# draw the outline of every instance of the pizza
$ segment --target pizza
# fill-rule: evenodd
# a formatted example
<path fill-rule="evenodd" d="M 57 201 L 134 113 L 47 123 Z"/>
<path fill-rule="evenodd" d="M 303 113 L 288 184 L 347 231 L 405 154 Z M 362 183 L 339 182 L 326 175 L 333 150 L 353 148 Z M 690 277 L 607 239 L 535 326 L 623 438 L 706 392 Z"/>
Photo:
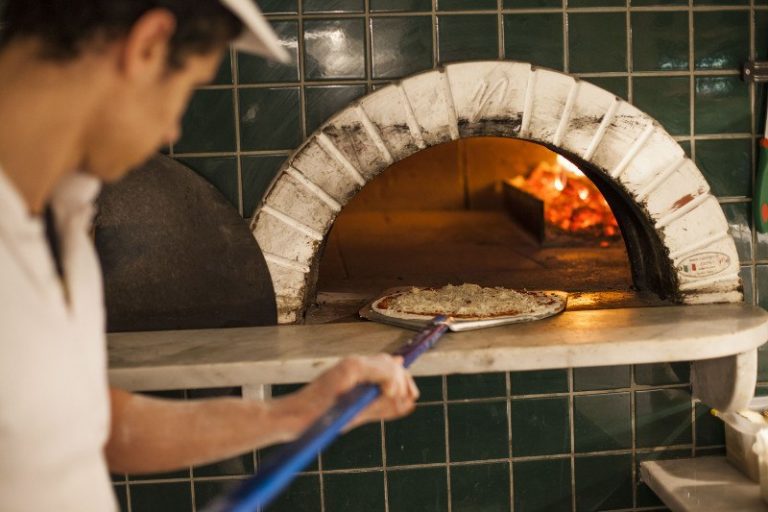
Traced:
<path fill-rule="evenodd" d="M 564 309 L 566 297 L 563 293 L 539 291 L 520 291 L 499 287 L 482 287 L 475 284 L 449 285 L 439 288 L 413 288 L 381 297 L 372 303 L 371 309 L 378 314 L 394 318 L 410 320 L 428 320 L 437 315 L 447 315 L 459 321 L 517 318 L 538 318 L 558 313 Z"/>

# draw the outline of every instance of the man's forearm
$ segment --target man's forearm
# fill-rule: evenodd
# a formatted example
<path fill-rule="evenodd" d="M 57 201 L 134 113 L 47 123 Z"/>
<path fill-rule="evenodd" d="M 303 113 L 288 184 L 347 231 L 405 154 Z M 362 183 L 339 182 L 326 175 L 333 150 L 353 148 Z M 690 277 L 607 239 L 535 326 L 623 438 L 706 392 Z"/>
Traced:
<path fill-rule="evenodd" d="M 292 439 L 308 422 L 300 412 L 281 407 L 278 402 L 270 403 L 229 398 L 189 401 L 164 400 L 130 393 L 120 390 L 112 390 L 112 429 L 109 442 L 105 450 L 110 469 L 115 472 L 140 473 L 166 471 L 227 458 L 252 449 Z"/>

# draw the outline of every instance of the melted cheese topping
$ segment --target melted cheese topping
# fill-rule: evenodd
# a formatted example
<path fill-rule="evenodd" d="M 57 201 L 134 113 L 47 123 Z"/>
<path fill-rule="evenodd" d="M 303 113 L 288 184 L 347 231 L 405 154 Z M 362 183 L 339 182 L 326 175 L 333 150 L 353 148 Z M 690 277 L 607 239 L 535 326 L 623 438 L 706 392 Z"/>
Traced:
<path fill-rule="evenodd" d="M 458 286 L 448 285 L 438 289 L 425 289 L 413 288 L 409 291 L 391 298 L 387 307 L 396 311 L 426 315 L 443 314 L 462 316 L 476 316 L 480 317 L 507 314 L 529 313 L 535 311 L 541 304 L 541 298 L 528 294 L 500 287 L 484 287 L 474 284 L 463 284 Z"/>

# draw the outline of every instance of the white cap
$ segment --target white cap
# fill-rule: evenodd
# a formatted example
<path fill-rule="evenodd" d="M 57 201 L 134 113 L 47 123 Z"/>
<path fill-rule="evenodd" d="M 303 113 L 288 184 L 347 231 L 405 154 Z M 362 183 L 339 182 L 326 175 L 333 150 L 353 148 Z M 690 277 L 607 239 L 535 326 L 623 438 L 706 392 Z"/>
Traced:
<path fill-rule="evenodd" d="M 252 0 L 220 0 L 222 4 L 231 10 L 244 24 L 244 30 L 240 37 L 233 42 L 232 46 L 236 49 L 255 54 L 284 63 L 289 63 L 291 59 L 290 55 L 281 45 L 278 37 L 259 9 Z"/>

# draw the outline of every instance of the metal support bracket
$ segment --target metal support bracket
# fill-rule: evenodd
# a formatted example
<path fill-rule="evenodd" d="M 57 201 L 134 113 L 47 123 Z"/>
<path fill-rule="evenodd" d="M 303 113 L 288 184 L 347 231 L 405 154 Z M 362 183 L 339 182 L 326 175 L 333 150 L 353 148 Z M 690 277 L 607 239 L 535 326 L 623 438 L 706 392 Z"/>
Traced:
<path fill-rule="evenodd" d="M 759 83 L 768 82 L 768 61 L 747 61 L 742 68 L 742 79 L 747 82 Z"/>

